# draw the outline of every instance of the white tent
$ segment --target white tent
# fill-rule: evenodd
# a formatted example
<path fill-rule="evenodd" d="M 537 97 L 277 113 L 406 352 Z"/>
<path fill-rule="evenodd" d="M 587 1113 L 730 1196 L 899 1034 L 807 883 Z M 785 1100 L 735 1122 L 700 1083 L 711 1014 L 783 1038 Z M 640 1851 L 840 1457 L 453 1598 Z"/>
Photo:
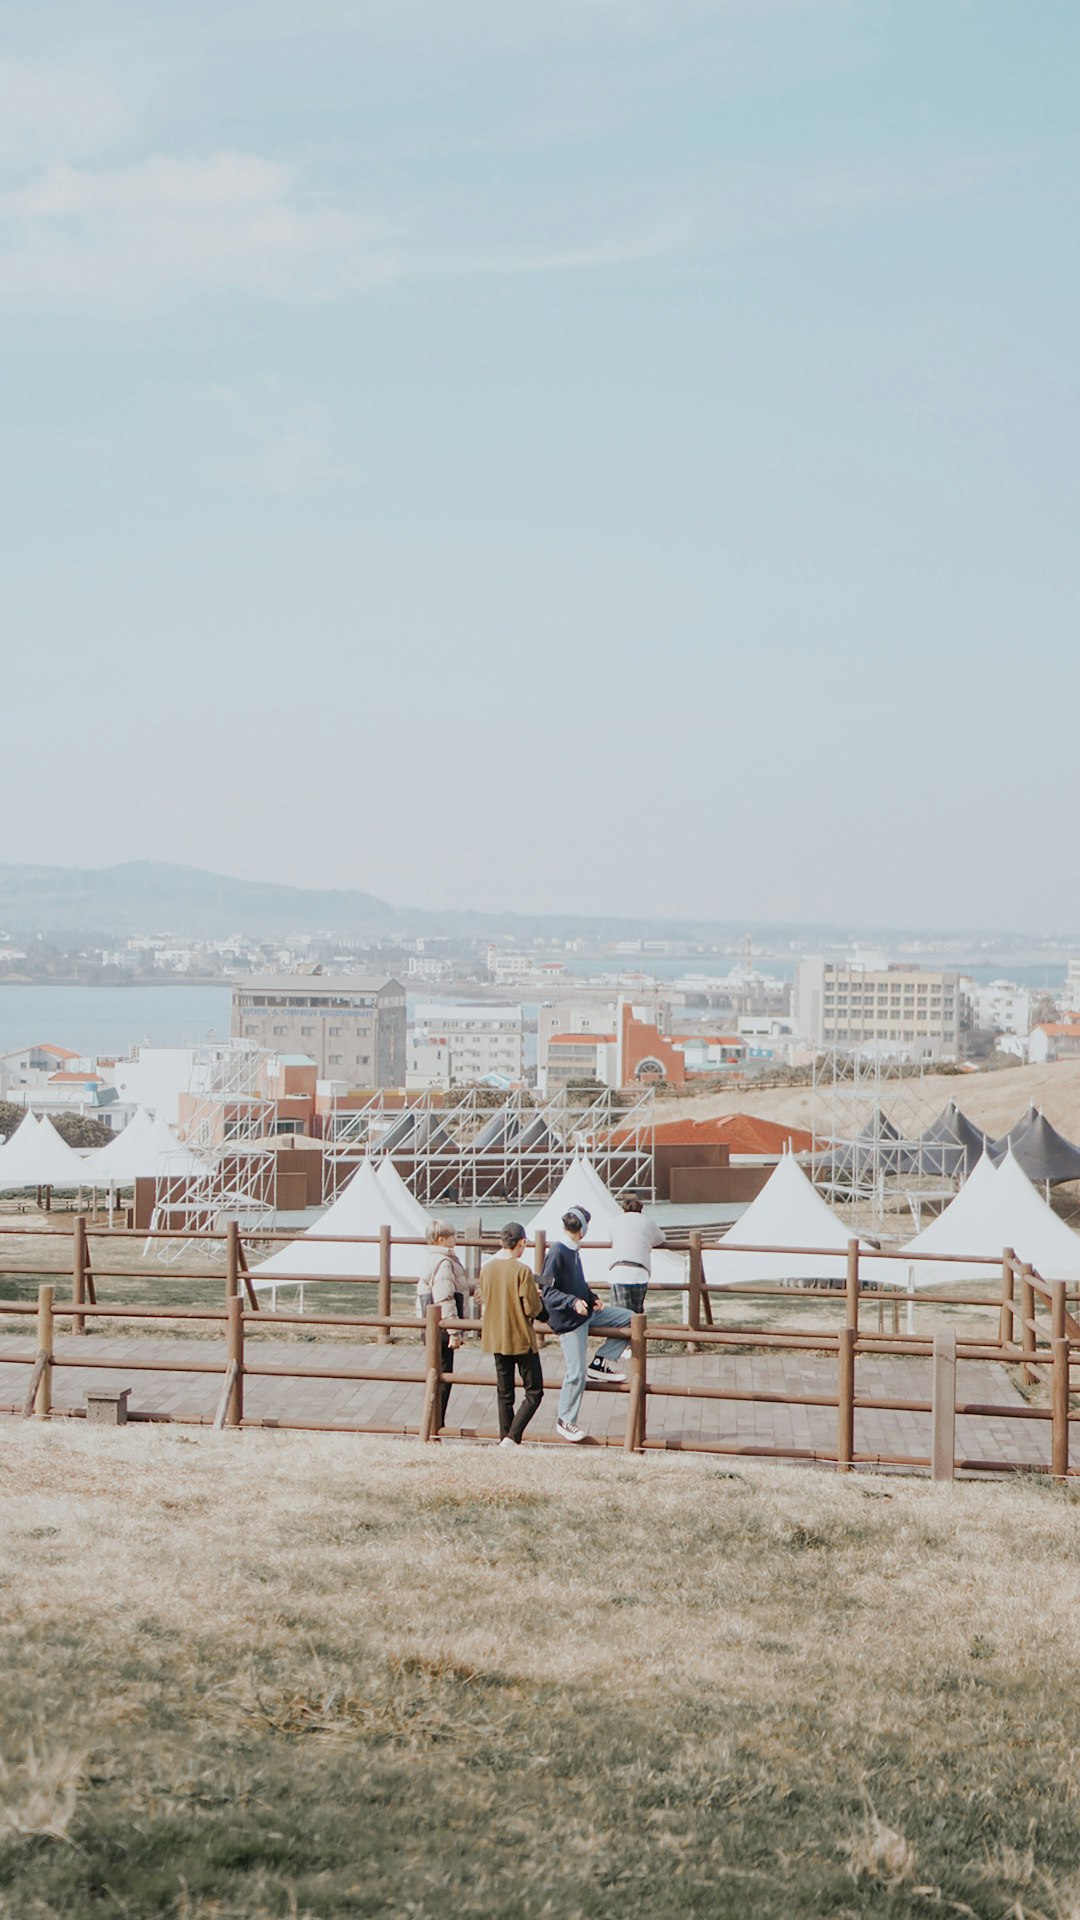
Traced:
<path fill-rule="evenodd" d="M 0 1191 L 37 1187 L 77 1188 L 88 1183 L 84 1159 L 61 1138 L 47 1115 L 36 1120 L 29 1112 L 0 1153 Z"/>
<path fill-rule="evenodd" d="M 32 1110 L 27 1109 L 21 1120 L 0 1148 L 0 1188 L 3 1184 L 2 1177 L 5 1164 L 15 1170 L 26 1157 L 30 1141 L 36 1137 L 39 1125 L 38 1118 Z"/>
<path fill-rule="evenodd" d="M 302 1278 L 316 1274 L 346 1278 L 377 1279 L 379 1267 L 378 1234 L 381 1226 L 389 1225 L 393 1239 L 416 1239 L 415 1223 L 402 1217 L 378 1179 L 371 1159 L 364 1158 L 331 1207 L 303 1235 L 278 1250 L 252 1272 L 255 1288 L 276 1288 L 285 1274 Z M 394 1279 L 417 1279 L 424 1249 L 416 1246 L 392 1247 L 391 1270 Z M 326 1244 L 328 1236 L 370 1237 L 372 1245 Z"/>
<path fill-rule="evenodd" d="M 962 1256 L 986 1255 L 985 1260 L 913 1261 L 911 1271 L 914 1288 L 941 1286 L 953 1282 L 974 1280 L 993 1284 L 1003 1248 L 1010 1245 L 1022 1261 L 1030 1262 L 1044 1279 L 1080 1279 L 1080 1240 L 1048 1206 L 1025 1175 L 1010 1150 L 996 1169 L 986 1153 L 950 1205 L 903 1249 L 905 1253 Z"/>
<path fill-rule="evenodd" d="M 87 1156 L 84 1169 L 87 1180 L 94 1184 L 129 1184 L 135 1177 L 154 1170 L 147 1162 L 154 1152 L 149 1145 L 153 1131 L 153 1118 L 145 1108 L 140 1107 L 125 1127 L 105 1146 L 97 1149 Z"/>
<path fill-rule="evenodd" d="M 153 1118 L 145 1108 L 139 1108 L 125 1128 L 109 1143 L 88 1156 L 84 1166 L 84 1177 L 88 1184 L 113 1188 L 131 1186 L 137 1178 L 185 1178 L 204 1170 L 205 1164 L 184 1147 L 173 1130 L 160 1114 Z"/>
<path fill-rule="evenodd" d="M 703 1256 L 705 1276 L 710 1284 L 767 1283 L 789 1280 L 838 1282 L 845 1278 L 847 1244 L 851 1234 L 819 1194 L 793 1154 L 784 1153 L 760 1193 L 724 1237 L 735 1248 L 825 1249 L 824 1253 L 729 1251 L 707 1249 Z M 864 1259 L 860 1268 L 869 1278 L 869 1261 Z"/>
<path fill-rule="evenodd" d="M 425 1237 L 430 1223 L 430 1217 L 402 1178 L 392 1160 L 382 1157 L 376 1166 L 376 1178 L 391 1206 L 410 1226 L 413 1237 Z"/>
<path fill-rule="evenodd" d="M 549 1244 L 562 1236 L 562 1215 L 574 1205 L 584 1206 L 591 1216 L 588 1230 L 581 1247 L 582 1266 L 589 1284 L 612 1280 L 610 1245 L 598 1246 L 598 1242 L 611 1242 L 614 1230 L 624 1217 L 620 1205 L 596 1171 L 586 1154 L 575 1157 L 553 1192 L 527 1226 L 528 1244 L 535 1244 L 536 1233 L 543 1230 Z M 686 1285 L 686 1257 L 670 1251 L 658 1250 L 652 1258 L 652 1278 L 656 1281 L 674 1282 L 681 1287 Z M 633 1280 L 632 1272 L 624 1276 Z"/>

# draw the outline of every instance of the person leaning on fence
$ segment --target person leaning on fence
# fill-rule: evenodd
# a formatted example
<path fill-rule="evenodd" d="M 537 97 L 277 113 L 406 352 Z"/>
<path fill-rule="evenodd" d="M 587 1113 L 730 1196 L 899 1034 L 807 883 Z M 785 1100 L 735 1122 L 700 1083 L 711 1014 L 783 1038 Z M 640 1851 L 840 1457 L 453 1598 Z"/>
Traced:
<path fill-rule="evenodd" d="M 534 1275 L 522 1258 L 526 1237 L 524 1227 L 513 1221 L 500 1231 L 501 1251 L 482 1266 L 479 1279 L 482 1316 L 482 1349 L 495 1357 L 501 1446 L 517 1446 L 542 1401 L 544 1385 L 533 1322 L 542 1312 L 542 1300 Z M 515 1369 L 525 1392 L 522 1403 L 515 1409 Z"/>
<path fill-rule="evenodd" d="M 644 1312 L 646 1296 L 651 1275 L 651 1256 L 653 1249 L 666 1245 L 665 1236 L 657 1224 L 644 1215 L 641 1199 L 628 1194 L 621 1202 L 623 1216 L 613 1231 L 610 1264 L 613 1302 L 634 1312 Z"/>
<path fill-rule="evenodd" d="M 456 1229 L 445 1221 L 435 1220 L 427 1230 L 428 1248 L 421 1254 L 417 1293 L 417 1310 L 420 1318 L 425 1319 L 429 1304 L 437 1305 L 442 1321 L 464 1318 L 467 1300 L 476 1292 L 455 1250 Z M 440 1369 L 443 1374 L 453 1371 L 455 1351 L 462 1345 L 463 1335 L 441 1327 Z M 441 1384 L 436 1432 L 444 1426 L 451 1383 L 445 1379 Z"/>
<path fill-rule="evenodd" d="M 563 1237 L 552 1245 L 545 1262 L 541 1286 L 543 1303 L 551 1329 L 559 1336 L 564 1360 L 564 1374 L 555 1432 L 567 1442 L 582 1442 L 587 1434 L 576 1424 L 586 1380 L 619 1383 L 626 1377 L 615 1366 L 628 1349 L 626 1339 L 608 1338 L 587 1367 L 587 1343 L 590 1329 L 629 1328 L 631 1312 L 617 1305 L 604 1306 L 587 1284 L 578 1248 L 592 1218 L 585 1207 L 574 1207 L 562 1216 Z"/>

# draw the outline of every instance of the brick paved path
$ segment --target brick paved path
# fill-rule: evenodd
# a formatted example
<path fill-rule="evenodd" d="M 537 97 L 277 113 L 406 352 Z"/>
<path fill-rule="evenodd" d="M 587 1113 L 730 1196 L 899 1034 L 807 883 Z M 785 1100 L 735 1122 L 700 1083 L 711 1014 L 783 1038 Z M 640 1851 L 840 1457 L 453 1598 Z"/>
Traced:
<path fill-rule="evenodd" d="M 400 1376 L 423 1371 L 423 1349 L 413 1342 L 384 1347 L 335 1342 L 267 1340 L 247 1338 L 247 1366 L 371 1368 L 380 1374 L 376 1381 L 269 1378 L 248 1371 L 245 1383 L 245 1417 L 255 1421 L 416 1431 L 424 1389 Z M 211 1422 L 221 1389 L 223 1351 L 216 1342 L 95 1336 L 57 1338 L 56 1364 L 52 1402 L 59 1413 L 84 1407 L 87 1388 L 131 1388 L 130 1409 L 182 1421 Z M 779 1447 L 803 1454 L 835 1452 L 834 1408 L 649 1396 L 648 1436 L 675 1447 L 710 1441 L 745 1450 Z M 649 1382 L 695 1384 L 780 1393 L 835 1395 L 836 1367 L 831 1358 L 802 1353 L 649 1356 Z M 957 1458 L 1045 1465 L 1049 1457 L 1049 1422 L 979 1415 L 957 1417 Z M 930 1449 L 929 1414 L 865 1409 L 856 1413 L 856 1450 L 859 1454 L 927 1457 Z M 932 1377 L 928 1359 L 861 1356 L 857 1364 L 857 1394 L 867 1397 L 930 1401 Z M 497 1428 L 492 1362 L 473 1347 L 458 1355 L 460 1370 L 492 1379 L 491 1387 L 456 1386 L 449 1403 L 448 1432 L 494 1434 Z M 992 1363 L 959 1362 L 956 1399 L 1006 1408 L 1025 1404 L 1004 1370 Z M 580 1421 L 597 1440 L 616 1441 L 622 1438 L 628 1398 L 608 1389 L 588 1389 Z M 30 1341 L 0 1337 L 0 1411 L 15 1412 L 26 1394 L 30 1368 L 10 1357 L 32 1351 Z M 547 1394 L 529 1436 L 550 1436 L 554 1428 L 562 1356 L 550 1342 L 542 1355 Z M 212 1368 L 209 1372 L 169 1372 L 163 1366 L 184 1363 Z M 91 1356 L 110 1365 L 85 1368 L 76 1363 Z"/>

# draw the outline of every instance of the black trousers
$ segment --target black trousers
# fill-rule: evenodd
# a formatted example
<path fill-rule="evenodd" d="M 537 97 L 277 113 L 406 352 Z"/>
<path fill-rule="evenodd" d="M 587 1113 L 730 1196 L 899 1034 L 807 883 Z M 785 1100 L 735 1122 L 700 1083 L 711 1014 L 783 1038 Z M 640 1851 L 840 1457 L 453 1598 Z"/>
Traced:
<path fill-rule="evenodd" d="M 453 1373 L 455 1356 L 456 1349 L 450 1345 L 450 1334 L 441 1330 L 440 1337 L 441 1354 L 440 1359 L 440 1368 L 443 1373 Z M 441 1384 L 440 1391 L 439 1414 L 437 1432 L 445 1425 L 447 1407 L 451 1389 L 451 1383 L 444 1380 Z"/>
<path fill-rule="evenodd" d="M 544 1390 L 541 1362 L 537 1352 L 527 1351 L 517 1354 L 495 1354 L 500 1437 L 519 1441 L 540 1405 Z M 515 1412 L 515 1367 L 520 1377 L 525 1396 Z"/>

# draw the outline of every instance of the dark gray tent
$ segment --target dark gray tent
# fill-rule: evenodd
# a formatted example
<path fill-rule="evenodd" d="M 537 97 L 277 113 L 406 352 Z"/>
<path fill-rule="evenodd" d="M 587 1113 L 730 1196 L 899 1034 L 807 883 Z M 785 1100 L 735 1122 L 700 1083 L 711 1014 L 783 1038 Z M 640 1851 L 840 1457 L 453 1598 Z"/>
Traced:
<path fill-rule="evenodd" d="M 534 1153 L 540 1152 L 557 1151 L 558 1143 L 553 1133 L 540 1114 L 535 1114 L 516 1142 L 517 1149 Z"/>
<path fill-rule="evenodd" d="M 936 1173 L 946 1177 L 968 1177 L 985 1151 L 989 1150 L 991 1142 L 963 1113 L 954 1102 L 949 1102 L 943 1113 L 921 1134 L 919 1142 L 921 1170 L 925 1173 Z"/>
<path fill-rule="evenodd" d="M 916 1171 L 920 1149 L 917 1142 L 905 1141 L 892 1121 L 877 1107 L 852 1141 L 835 1147 L 816 1163 L 816 1179 L 852 1180 L 871 1177 L 877 1172 L 895 1176 Z"/>
<path fill-rule="evenodd" d="M 1039 1116 L 1039 1109 L 1033 1103 L 1007 1132 L 992 1142 L 989 1147 L 990 1156 L 995 1164 L 999 1163 L 1011 1147 L 1014 1152 Z"/>
<path fill-rule="evenodd" d="M 503 1148 L 516 1138 L 521 1128 L 520 1110 L 510 1106 L 504 1106 L 492 1114 L 468 1147 L 468 1152 L 474 1155 Z"/>
<path fill-rule="evenodd" d="M 391 1124 L 387 1131 L 376 1143 L 378 1154 L 383 1155 L 394 1152 L 404 1146 L 413 1137 L 421 1114 L 414 1108 L 405 1108 Z"/>
<path fill-rule="evenodd" d="M 998 1163 L 1011 1148 L 1015 1159 L 1029 1179 L 1039 1185 L 1052 1184 L 1080 1179 L 1080 1149 L 1059 1133 L 1033 1104 L 1008 1133 L 992 1144 L 990 1151 L 993 1159 Z"/>

